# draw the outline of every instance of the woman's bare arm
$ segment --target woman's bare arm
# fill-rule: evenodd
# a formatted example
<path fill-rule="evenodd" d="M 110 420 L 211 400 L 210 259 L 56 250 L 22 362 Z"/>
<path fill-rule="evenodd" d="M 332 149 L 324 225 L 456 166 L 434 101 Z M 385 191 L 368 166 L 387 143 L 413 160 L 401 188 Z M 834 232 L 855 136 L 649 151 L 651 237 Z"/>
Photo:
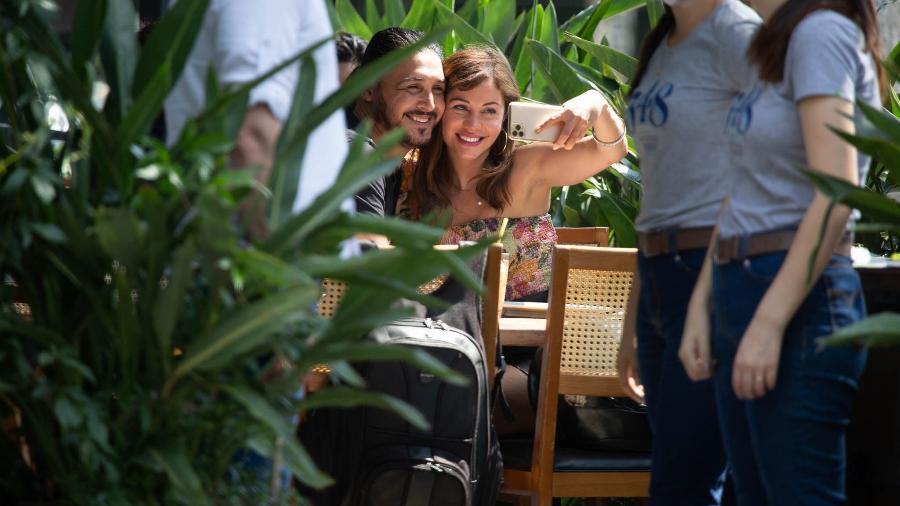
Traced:
<path fill-rule="evenodd" d="M 811 280 L 807 280 L 808 264 L 819 236 L 829 203 L 825 196 L 817 192 L 799 225 L 797 232 L 783 264 L 760 303 L 740 343 L 734 364 L 732 384 L 737 396 L 742 399 L 758 398 L 775 387 L 784 331 L 805 298 L 810 288 L 827 264 L 846 227 L 850 209 L 840 205 L 836 206 L 828 219 L 821 245 L 816 256 Z M 854 104 L 837 97 L 816 96 L 802 100 L 798 105 L 807 159 L 810 167 L 858 185 L 856 149 L 829 130 L 829 125 L 850 133 L 855 131 L 852 119 Z"/>

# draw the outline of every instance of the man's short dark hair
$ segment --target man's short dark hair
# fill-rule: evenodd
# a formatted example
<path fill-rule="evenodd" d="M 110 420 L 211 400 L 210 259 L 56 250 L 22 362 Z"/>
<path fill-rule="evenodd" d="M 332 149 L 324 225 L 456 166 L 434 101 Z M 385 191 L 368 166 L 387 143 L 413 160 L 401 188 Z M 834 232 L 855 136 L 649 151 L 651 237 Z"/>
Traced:
<path fill-rule="evenodd" d="M 337 49 L 338 63 L 352 63 L 356 65 L 360 64 L 367 47 L 367 42 L 363 39 L 355 35 L 345 32 L 337 32 L 334 37 Z"/>
<path fill-rule="evenodd" d="M 375 33 L 369 42 L 359 65 L 364 66 L 384 56 L 393 50 L 409 46 L 417 42 L 423 38 L 424 34 L 423 32 L 401 27 L 390 27 Z M 443 60 L 443 53 L 440 45 L 435 42 L 426 46 L 424 49 L 433 51 Z"/>

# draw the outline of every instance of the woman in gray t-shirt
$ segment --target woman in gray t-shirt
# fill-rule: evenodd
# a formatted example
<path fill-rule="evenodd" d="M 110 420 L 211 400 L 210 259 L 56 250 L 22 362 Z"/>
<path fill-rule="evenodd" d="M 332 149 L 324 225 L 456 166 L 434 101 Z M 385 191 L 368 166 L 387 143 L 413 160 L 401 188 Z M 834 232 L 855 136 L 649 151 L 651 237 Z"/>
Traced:
<path fill-rule="evenodd" d="M 638 262 L 639 282 L 634 285 L 638 304 L 637 317 L 630 317 L 619 355 L 620 377 L 636 399 L 641 398 L 628 384 L 638 363 L 653 434 L 650 495 L 654 504 L 720 504 L 726 465 L 716 414 L 712 381 L 693 383 L 687 377 L 677 357 L 687 307 L 726 188 L 724 174 L 728 170 L 727 153 L 718 147 L 724 144 L 724 128 L 731 103 L 752 71 L 744 55 L 760 20 L 757 14 L 737 0 L 689 0 L 672 4 L 654 31 L 645 39 L 639 71 L 634 83 L 627 111 L 628 126 L 640 154 L 643 191 L 640 213 L 636 221 L 640 253 Z"/>
<path fill-rule="evenodd" d="M 840 0 L 828 3 L 812 3 L 807 0 L 753 0 L 764 21 L 748 52 L 758 69 L 758 77 L 749 81 L 729 112 L 727 149 L 733 162 L 729 204 L 720 221 L 715 251 L 705 265 L 691 300 L 680 356 L 691 379 L 701 380 L 713 377 L 722 433 L 740 505 L 844 504 L 844 435 L 857 382 L 865 361 L 865 350 L 855 347 L 818 349 L 816 339 L 862 318 L 865 312 L 859 278 L 849 261 L 851 209 L 839 205 L 828 215 L 829 202 L 799 171 L 808 166 L 859 185 L 864 180 L 869 160 L 830 131 L 830 127 L 853 132 L 854 101 L 878 105 L 877 25 L 871 0 Z M 712 332 L 708 312 L 710 300 L 713 312 Z M 821 246 L 816 250 L 820 231 L 825 231 Z M 807 267 L 814 254 L 815 260 L 811 273 Z"/>

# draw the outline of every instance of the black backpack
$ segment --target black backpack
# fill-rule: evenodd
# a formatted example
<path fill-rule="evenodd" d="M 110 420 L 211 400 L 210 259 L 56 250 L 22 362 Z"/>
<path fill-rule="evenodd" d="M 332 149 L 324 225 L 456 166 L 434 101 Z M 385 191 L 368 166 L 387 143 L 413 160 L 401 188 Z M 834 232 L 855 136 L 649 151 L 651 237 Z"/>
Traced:
<path fill-rule="evenodd" d="M 460 387 L 438 380 L 406 363 L 382 362 L 359 364 L 356 369 L 365 380 L 369 390 L 386 393 L 405 401 L 420 411 L 432 425 L 425 433 L 411 426 L 397 415 L 375 408 L 329 409 L 313 411 L 300 429 L 300 437 L 318 465 L 335 479 L 335 486 L 319 491 L 300 486 L 301 493 L 316 506 L 468 506 L 494 505 L 502 481 L 502 461 L 498 441 L 491 421 L 485 357 L 481 336 L 480 299 L 451 277 L 433 295 L 451 304 L 449 309 L 438 311 L 413 303 L 418 317 L 401 320 L 374 330 L 366 338 L 401 346 L 413 346 L 423 349 L 468 379 L 468 385 Z M 472 271 L 479 272 L 483 266 L 476 261 Z"/>
<path fill-rule="evenodd" d="M 420 431 L 392 413 L 372 408 L 360 408 L 356 414 L 360 423 L 359 442 L 360 460 L 349 505 L 358 506 L 398 505 L 403 506 L 460 506 L 494 504 L 500 484 L 502 467 L 497 440 L 490 423 L 490 409 L 484 353 L 480 342 L 466 332 L 429 318 L 411 318 L 374 330 L 368 337 L 382 343 L 423 349 L 468 380 L 467 386 L 450 385 L 406 363 L 382 362 L 368 364 L 360 371 L 370 390 L 385 393 L 403 400 L 417 408 L 431 424 L 430 430 Z"/>

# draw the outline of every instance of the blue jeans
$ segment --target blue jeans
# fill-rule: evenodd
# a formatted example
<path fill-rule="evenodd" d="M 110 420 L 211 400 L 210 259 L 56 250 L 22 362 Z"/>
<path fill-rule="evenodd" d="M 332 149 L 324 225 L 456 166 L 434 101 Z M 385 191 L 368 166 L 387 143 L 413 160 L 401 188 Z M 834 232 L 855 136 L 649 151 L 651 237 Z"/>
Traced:
<path fill-rule="evenodd" d="M 641 283 L 637 324 L 638 360 L 653 434 L 650 505 L 708 506 L 720 504 L 722 494 L 726 464 L 714 402 L 713 381 L 694 383 L 689 380 L 677 355 L 682 336 L 687 306 L 705 256 L 705 249 L 693 249 L 649 258 L 639 255 L 638 266 Z"/>
<path fill-rule="evenodd" d="M 835 255 L 813 287 L 785 331 L 775 389 L 759 399 L 745 402 L 736 398 L 731 383 L 733 363 L 738 345 L 759 303 L 785 259 L 785 252 L 761 255 L 715 267 L 713 271 L 713 312 L 712 353 L 718 363 L 714 376 L 717 403 L 726 450 L 732 470 L 738 502 L 740 506 L 813 505 L 845 504 L 845 434 L 858 381 L 865 363 L 866 351 L 859 347 L 819 348 L 816 339 L 864 317 L 865 309 L 859 277 L 853 269 L 849 258 Z"/>

